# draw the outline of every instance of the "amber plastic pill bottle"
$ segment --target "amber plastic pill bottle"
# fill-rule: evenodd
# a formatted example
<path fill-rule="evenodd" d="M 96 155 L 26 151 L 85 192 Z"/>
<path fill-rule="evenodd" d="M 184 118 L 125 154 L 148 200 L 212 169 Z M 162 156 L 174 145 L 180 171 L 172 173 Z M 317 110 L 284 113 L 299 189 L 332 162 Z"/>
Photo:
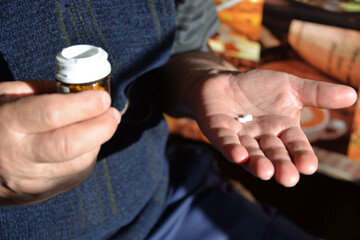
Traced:
<path fill-rule="evenodd" d="M 63 93 L 76 92 L 93 89 L 104 90 L 110 92 L 110 78 L 111 66 L 108 60 L 108 54 L 101 48 L 90 45 L 74 45 L 63 49 L 56 55 L 56 64 L 55 75 L 58 82 L 58 91 Z"/>

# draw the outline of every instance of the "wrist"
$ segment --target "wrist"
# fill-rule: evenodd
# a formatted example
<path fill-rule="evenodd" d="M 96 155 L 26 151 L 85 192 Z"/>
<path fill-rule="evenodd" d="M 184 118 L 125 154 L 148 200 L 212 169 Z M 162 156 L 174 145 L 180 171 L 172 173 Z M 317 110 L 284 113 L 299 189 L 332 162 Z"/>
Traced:
<path fill-rule="evenodd" d="M 168 105 L 167 112 L 171 115 L 178 117 L 185 116 L 190 117 L 194 117 L 194 113 L 204 84 L 210 79 L 216 78 L 217 76 L 222 75 L 238 73 L 237 69 L 233 65 L 211 53 L 197 52 L 190 52 L 173 56 L 166 65 L 162 68 L 163 93 L 166 97 L 164 102 Z"/>

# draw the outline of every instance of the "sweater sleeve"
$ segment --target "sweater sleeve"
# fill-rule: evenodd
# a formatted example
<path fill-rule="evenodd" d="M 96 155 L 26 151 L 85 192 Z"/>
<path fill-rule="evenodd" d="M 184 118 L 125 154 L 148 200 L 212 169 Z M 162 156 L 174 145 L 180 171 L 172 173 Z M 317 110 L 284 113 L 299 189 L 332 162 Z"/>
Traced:
<path fill-rule="evenodd" d="M 176 54 L 191 51 L 201 51 L 206 52 L 208 51 L 207 42 L 210 37 L 215 34 L 220 24 L 218 19 L 216 10 L 214 0 L 186 0 L 182 1 L 177 4 L 176 19 L 176 30 L 173 48 L 172 49 L 172 54 Z"/>

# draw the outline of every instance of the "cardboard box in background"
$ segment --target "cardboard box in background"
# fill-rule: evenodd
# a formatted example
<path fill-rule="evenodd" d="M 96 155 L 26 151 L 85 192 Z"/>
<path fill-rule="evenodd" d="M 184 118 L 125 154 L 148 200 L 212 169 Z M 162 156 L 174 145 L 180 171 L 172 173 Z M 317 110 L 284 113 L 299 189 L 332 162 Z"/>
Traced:
<path fill-rule="evenodd" d="M 259 61 L 261 46 L 259 42 L 261 28 L 262 24 L 263 8 L 264 0 L 215 0 L 216 7 L 221 24 L 217 34 L 209 40 L 209 44 L 213 51 L 227 57 L 230 57 L 247 60 L 255 62 Z"/>
<path fill-rule="evenodd" d="M 293 49 L 298 53 L 301 58 L 324 73 L 346 84 L 357 88 L 360 83 L 360 31 L 309 22 L 297 20 L 293 20 L 291 23 L 288 36 L 288 40 Z"/>
<path fill-rule="evenodd" d="M 253 41 L 258 41 L 260 37 L 260 31 L 262 23 L 263 9 L 264 0 L 215 0 L 216 7 L 218 12 L 218 16 L 222 24 L 226 25 L 234 30 L 234 35 Z"/>

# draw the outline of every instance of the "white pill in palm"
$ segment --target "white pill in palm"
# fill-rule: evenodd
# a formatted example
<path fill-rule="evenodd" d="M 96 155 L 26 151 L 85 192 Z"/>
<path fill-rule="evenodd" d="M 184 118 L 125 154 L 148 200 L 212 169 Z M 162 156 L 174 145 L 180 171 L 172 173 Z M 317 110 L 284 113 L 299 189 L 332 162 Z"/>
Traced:
<path fill-rule="evenodd" d="M 247 121 L 252 121 L 253 120 L 253 116 L 250 114 L 246 114 L 243 116 L 243 120 L 244 119 Z"/>
<path fill-rule="evenodd" d="M 240 117 L 239 116 L 238 121 L 241 123 L 245 123 L 248 122 L 244 119 L 246 118 Z"/>

